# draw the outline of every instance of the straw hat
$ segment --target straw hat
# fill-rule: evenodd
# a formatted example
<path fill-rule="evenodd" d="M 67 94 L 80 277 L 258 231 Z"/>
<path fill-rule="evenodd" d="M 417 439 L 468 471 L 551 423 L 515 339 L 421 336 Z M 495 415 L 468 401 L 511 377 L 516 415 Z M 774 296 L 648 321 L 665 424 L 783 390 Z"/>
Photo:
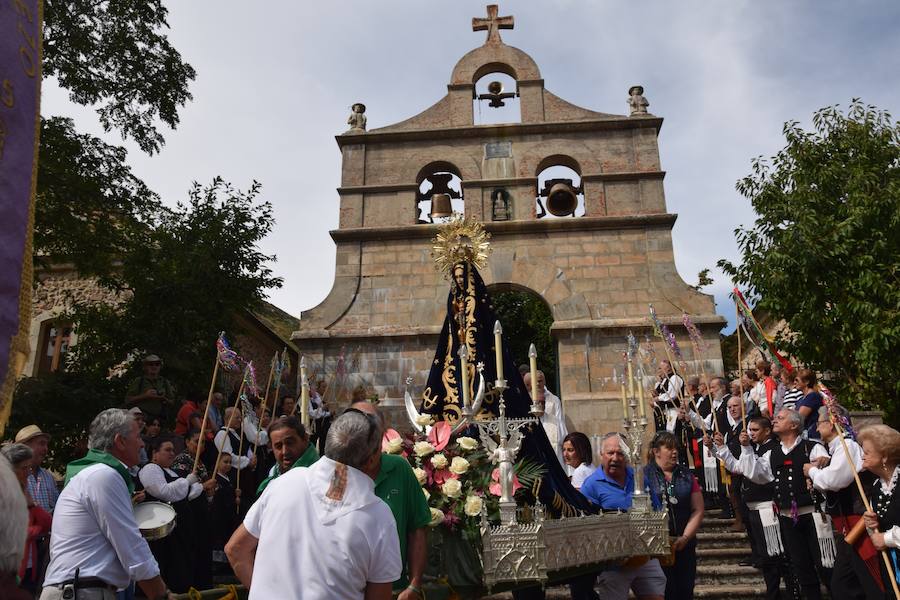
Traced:
<path fill-rule="evenodd" d="M 36 425 L 28 425 L 19 430 L 15 437 L 15 443 L 25 443 L 39 436 L 46 436 L 49 441 L 50 434 L 41 431 L 41 429 Z"/>

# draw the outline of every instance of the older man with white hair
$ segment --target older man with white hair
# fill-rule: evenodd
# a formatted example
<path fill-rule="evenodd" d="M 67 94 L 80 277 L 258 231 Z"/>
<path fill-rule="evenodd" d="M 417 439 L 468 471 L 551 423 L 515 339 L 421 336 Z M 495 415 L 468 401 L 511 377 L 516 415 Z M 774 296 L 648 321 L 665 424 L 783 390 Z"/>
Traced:
<path fill-rule="evenodd" d="M 823 445 L 815 441 L 802 438 L 804 420 L 800 413 L 792 409 L 782 409 L 776 416 L 773 423 L 773 431 L 781 442 L 772 446 L 770 450 L 758 456 L 753 450 L 746 434 L 741 434 L 740 470 L 754 483 L 764 485 L 774 482 L 774 497 L 779 513 L 779 520 L 785 553 L 791 557 L 791 566 L 800 585 L 804 598 L 816 600 L 821 599 L 820 578 L 830 585 L 830 574 L 823 568 L 821 552 L 815 541 L 818 537 L 814 518 L 815 504 L 807 478 L 804 473 L 804 464 L 819 463 L 819 458 L 828 458 L 828 453 Z"/>
<path fill-rule="evenodd" d="M 620 434 L 613 432 L 607 434 L 602 438 L 600 459 L 601 465 L 582 485 L 580 492 L 593 503 L 605 510 L 631 510 L 635 483 L 634 469 L 628 465 L 628 448 Z M 653 558 L 637 566 L 626 565 L 611 568 L 600 573 L 598 581 L 599 598 L 627 598 L 630 588 L 637 598 L 645 600 L 662 600 L 666 589 L 666 578 L 657 558 Z"/>
<path fill-rule="evenodd" d="M 390 600 L 392 583 L 400 577 L 402 569 L 398 534 L 390 508 L 374 494 L 374 480 L 380 468 L 382 431 L 376 417 L 351 408 L 333 423 L 327 435 L 324 457 L 310 467 L 293 469 L 271 482 L 227 544 L 225 550 L 237 576 L 249 590 L 249 600 L 276 598 Z"/>
<path fill-rule="evenodd" d="M 91 424 L 86 456 L 69 464 L 66 473 L 66 484 L 58 500 L 53 519 L 53 531 L 50 544 L 50 559 L 40 600 L 112 600 L 118 590 L 128 587 L 135 580 L 148 598 L 157 599 L 170 597 L 146 540 L 141 535 L 134 514 L 131 500 L 134 484 L 128 469 L 137 464 L 143 443 L 137 423 L 132 414 L 125 410 L 114 408 L 105 410 L 96 416 Z"/>
<path fill-rule="evenodd" d="M 0 598 L 12 600 L 30 600 L 31 596 L 25 590 L 18 588 L 16 578 L 25 548 L 28 523 L 28 514 L 25 497 L 9 462 L 5 457 L 0 456 L 0 512 L 3 516 L 0 520 Z"/>

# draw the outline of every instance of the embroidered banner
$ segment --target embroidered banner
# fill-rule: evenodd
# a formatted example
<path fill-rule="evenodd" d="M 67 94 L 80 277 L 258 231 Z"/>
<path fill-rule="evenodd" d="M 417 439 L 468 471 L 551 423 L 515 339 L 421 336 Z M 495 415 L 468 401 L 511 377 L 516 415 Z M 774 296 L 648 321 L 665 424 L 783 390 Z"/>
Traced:
<path fill-rule="evenodd" d="M 31 312 L 32 240 L 34 197 L 37 168 L 37 151 L 40 120 L 39 111 L 41 72 L 41 0 L 0 0 L 0 383 L 0 435 L 4 430 L 9 417 L 14 384 L 28 356 L 28 334 Z"/>

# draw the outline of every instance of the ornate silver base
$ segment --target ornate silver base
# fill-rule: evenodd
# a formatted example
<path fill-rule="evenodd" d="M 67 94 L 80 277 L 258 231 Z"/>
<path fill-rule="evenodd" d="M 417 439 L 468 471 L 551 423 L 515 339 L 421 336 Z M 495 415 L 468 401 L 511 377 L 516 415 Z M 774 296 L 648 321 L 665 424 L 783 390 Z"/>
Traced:
<path fill-rule="evenodd" d="M 488 589 L 502 583 L 547 583 L 548 573 L 581 566 L 598 565 L 635 556 L 664 555 L 669 553 L 669 543 L 666 513 L 652 511 L 646 494 L 635 495 L 635 509 L 628 513 L 602 514 L 558 519 L 544 520 L 541 507 L 535 509 L 533 522 L 482 526 L 484 581 Z"/>

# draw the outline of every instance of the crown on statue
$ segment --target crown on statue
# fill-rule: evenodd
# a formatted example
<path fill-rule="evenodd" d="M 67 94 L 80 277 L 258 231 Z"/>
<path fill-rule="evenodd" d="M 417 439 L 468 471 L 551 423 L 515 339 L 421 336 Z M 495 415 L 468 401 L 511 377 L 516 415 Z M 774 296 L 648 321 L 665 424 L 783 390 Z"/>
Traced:
<path fill-rule="evenodd" d="M 452 270 L 455 265 L 461 263 L 467 263 L 481 270 L 487 263 L 488 257 L 492 249 L 490 245 L 490 234 L 485 231 L 481 223 L 473 218 L 467 218 L 457 213 L 447 222 L 440 226 L 438 233 L 434 239 L 431 255 L 437 269 L 447 279 L 452 279 Z"/>

